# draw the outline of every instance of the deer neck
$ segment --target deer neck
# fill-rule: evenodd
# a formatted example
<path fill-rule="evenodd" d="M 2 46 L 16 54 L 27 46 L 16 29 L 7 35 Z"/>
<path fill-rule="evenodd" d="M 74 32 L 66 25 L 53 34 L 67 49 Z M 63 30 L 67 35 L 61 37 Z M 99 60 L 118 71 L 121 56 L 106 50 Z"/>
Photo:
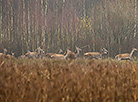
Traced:
<path fill-rule="evenodd" d="M 40 48 L 39 50 L 38 48 L 38 54 L 42 54 L 40 53 L 44 51 Z"/>
<path fill-rule="evenodd" d="M 80 51 L 77 49 L 76 56 L 78 55 Z"/>
<path fill-rule="evenodd" d="M 4 51 L 4 57 L 6 55 L 6 51 Z"/>
<path fill-rule="evenodd" d="M 71 51 L 67 51 L 66 55 L 63 57 L 66 59 Z"/>
<path fill-rule="evenodd" d="M 135 50 L 132 50 L 130 54 L 130 58 L 132 56 Z"/>

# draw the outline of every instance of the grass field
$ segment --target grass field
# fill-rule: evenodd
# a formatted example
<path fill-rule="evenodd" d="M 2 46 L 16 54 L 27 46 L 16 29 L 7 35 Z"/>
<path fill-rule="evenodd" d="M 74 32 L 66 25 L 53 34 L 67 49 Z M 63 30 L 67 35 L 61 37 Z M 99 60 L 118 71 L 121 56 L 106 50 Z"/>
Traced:
<path fill-rule="evenodd" d="M 138 61 L 116 61 L 111 59 L 99 60 L 88 60 L 80 59 L 71 61 L 67 60 L 59 60 L 37 59 L 0 59 L 0 102 L 137 102 L 138 100 Z"/>

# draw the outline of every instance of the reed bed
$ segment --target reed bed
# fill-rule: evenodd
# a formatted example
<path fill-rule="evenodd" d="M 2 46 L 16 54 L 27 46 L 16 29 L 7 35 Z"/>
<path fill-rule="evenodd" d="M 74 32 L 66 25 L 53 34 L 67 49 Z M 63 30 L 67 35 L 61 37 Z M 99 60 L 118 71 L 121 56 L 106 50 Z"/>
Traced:
<path fill-rule="evenodd" d="M 111 59 L 99 60 L 88 60 L 80 59 L 69 61 L 71 60 L 61 60 L 39 59 L 0 59 L 0 102 L 134 102 L 138 101 L 138 61 L 116 61 Z"/>

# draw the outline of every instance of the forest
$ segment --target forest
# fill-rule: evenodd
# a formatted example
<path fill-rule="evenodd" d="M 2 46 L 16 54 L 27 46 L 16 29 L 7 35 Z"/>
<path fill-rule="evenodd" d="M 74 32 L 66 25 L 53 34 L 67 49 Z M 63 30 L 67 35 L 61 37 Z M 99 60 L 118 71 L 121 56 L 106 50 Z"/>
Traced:
<path fill-rule="evenodd" d="M 89 47 L 83 48 L 81 54 L 90 51 L 99 51 L 103 47 L 107 48 L 109 52 L 107 57 L 114 57 L 117 53 L 130 52 L 133 47 L 138 47 L 138 34 L 137 36 L 138 30 L 138 5 L 137 0 L 0 0 L 0 52 L 2 52 L 5 47 L 8 51 L 8 53 L 15 52 L 15 56 L 19 56 L 27 52 L 27 50 L 35 51 L 39 46 L 44 49 L 46 53 L 49 52 L 55 52 L 60 48 L 66 51 L 67 47 L 68 48 L 75 51 L 75 46 L 82 47 L 88 45 Z M 138 56 L 138 54 L 134 53 L 135 56 Z"/>

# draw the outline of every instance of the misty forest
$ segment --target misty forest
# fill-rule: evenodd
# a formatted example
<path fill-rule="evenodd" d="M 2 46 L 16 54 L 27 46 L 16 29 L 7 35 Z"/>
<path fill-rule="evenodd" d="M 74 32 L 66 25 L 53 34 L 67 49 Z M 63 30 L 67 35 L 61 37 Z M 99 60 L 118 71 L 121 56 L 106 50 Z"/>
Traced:
<path fill-rule="evenodd" d="M 0 3 L 0 47 L 0 52 L 2 52 L 5 47 L 8 51 L 7 53 L 15 52 L 15 56 L 19 56 L 25 53 L 29 50 L 34 52 L 36 48 L 41 47 L 46 52 L 56 52 L 58 48 L 66 51 L 67 47 L 73 51 L 75 50 L 75 46 L 79 47 L 88 46 L 82 49 L 81 55 L 86 52 L 91 51 L 99 51 L 103 47 L 107 48 L 109 52 L 107 57 L 113 57 L 119 53 L 130 52 L 133 47 L 138 47 L 138 34 L 137 36 L 138 30 L 138 7 L 137 0 L 1 0 Z M 138 56 L 135 52 L 134 54 L 136 56 Z"/>

